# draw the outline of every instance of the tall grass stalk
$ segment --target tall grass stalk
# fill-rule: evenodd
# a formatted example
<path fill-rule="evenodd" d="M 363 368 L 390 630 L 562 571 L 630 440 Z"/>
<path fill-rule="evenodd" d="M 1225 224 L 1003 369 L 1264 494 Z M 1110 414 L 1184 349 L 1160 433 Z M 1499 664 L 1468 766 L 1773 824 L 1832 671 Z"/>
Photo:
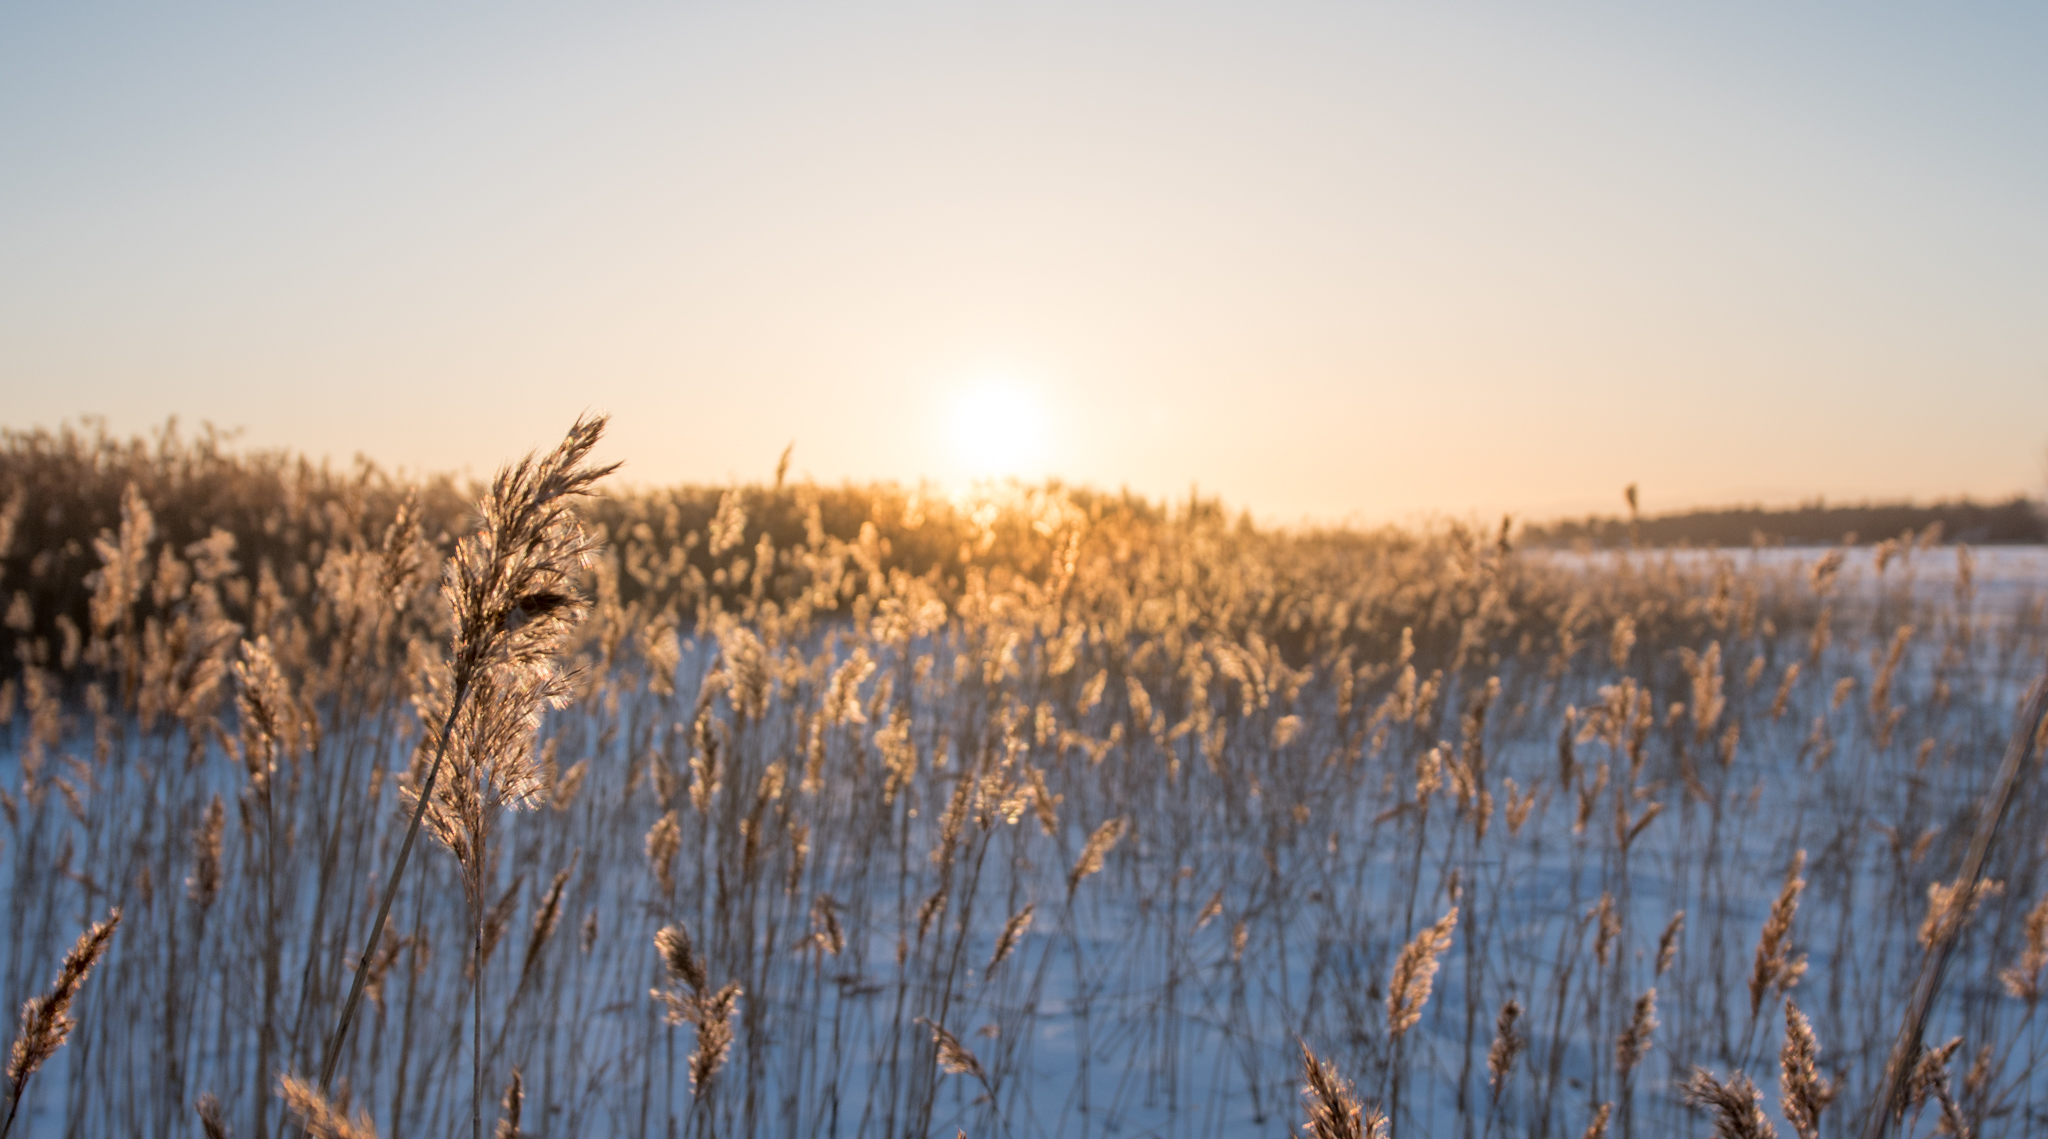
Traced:
<path fill-rule="evenodd" d="M 572 510 L 615 465 L 594 468 L 584 464 L 606 426 L 603 416 L 580 418 L 557 449 L 537 460 L 531 455 L 499 473 L 479 507 L 482 528 L 459 545 L 442 592 L 456 619 L 438 738 L 347 999 L 321 1062 L 320 1092 L 326 1093 L 418 832 L 431 813 L 436 833 L 464 861 L 474 917 L 472 1130 L 480 1139 L 482 1100 L 483 896 L 490 817 L 500 803 L 524 803 L 540 793 L 538 774 L 527 762 L 541 704 L 566 702 L 570 690 L 556 668 L 556 653 L 587 607 L 577 594 L 577 580 L 594 549 Z M 437 780 L 452 743 L 458 748 L 458 770 L 468 783 L 450 795 Z"/>

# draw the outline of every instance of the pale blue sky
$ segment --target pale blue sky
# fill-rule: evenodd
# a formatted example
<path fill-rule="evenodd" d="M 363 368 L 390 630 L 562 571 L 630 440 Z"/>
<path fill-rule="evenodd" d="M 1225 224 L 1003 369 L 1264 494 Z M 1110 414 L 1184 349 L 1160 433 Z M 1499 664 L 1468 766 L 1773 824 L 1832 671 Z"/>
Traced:
<path fill-rule="evenodd" d="M 2012 5 L 1626 4 L 430 5 L 13 4 L 0 11 L 0 424 L 24 428 L 91 412 L 138 431 L 171 416 L 247 428 L 247 442 L 481 473 L 597 406 L 617 416 L 610 450 L 636 482 L 764 477 L 792 438 L 795 469 L 823 479 L 958 479 L 999 468 L 1169 495 L 1193 483 L 1277 520 L 1609 508 L 1638 480 L 1650 509 L 1735 501 L 2011 493 L 2040 485 L 2048 431 L 2048 6 Z"/>

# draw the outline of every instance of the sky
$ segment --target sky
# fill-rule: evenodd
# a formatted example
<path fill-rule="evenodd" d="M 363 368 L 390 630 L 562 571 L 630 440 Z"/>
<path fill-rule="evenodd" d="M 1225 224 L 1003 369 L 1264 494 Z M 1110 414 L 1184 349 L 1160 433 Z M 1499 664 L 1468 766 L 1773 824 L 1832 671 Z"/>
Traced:
<path fill-rule="evenodd" d="M 2048 7 L 2033 3 L 1336 3 L 624 4 L 104 4 L 0 5 L 0 426 L 25 430 L 96 414 L 124 434 L 178 420 L 239 429 L 242 444 L 411 469 L 487 472 L 597 408 L 615 417 L 604 449 L 633 484 L 765 479 L 792 441 L 792 473 L 824 482 L 1040 477 L 1165 497 L 1199 491 L 1277 522 L 1619 511 L 1623 485 L 1640 483 L 1644 508 L 2038 493 L 2048 472 Z"/>

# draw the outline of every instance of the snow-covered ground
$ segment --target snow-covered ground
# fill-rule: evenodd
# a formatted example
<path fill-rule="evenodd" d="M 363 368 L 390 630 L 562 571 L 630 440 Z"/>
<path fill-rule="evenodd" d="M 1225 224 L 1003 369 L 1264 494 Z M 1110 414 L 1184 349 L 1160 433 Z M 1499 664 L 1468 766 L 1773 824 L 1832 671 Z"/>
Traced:
<path fill-rule="evenodd" d="M 1707 1135 L 1676 1091 L 1693 1067 L 1750 1072 L 1786 1135 L 1772 1089 L 1783 1022 L 1777 991 L 1753 1018 L 1749 983 L 1759 933 L 1797 851 L 1807 855 L 1794 941 L 1810 965 L 1790 995 L 1811 1017 L 1842 1096 L 1827 1131 L 1842 1134 L 1870 1097 L 1916 968 L 1929 886 L 1954 875 L 2022 692 L 2042 663 L 2048 548 L 1971 551 L 1968 635 L 1960 632 L 1957 551 L 1919 550 L 1879 571 L 1869 548 L 1845 552 L 1834 640 L 1816 656 L 1804 631 L 1720 637 L 1726 710 L 1702 731 L 1679 654 L 1634 662 L 1652 717 L 1635 767 L 1626 737 L 1576 739 L 1569 771 L 1558 754 L 1567 708 L 1600 708 L 1621 675 L 1593 651 L 1566 670 L 1512 658 L 1476 739 L 1458 723 L 1484 678 L 1450 679 L 1435 719 L 1392 727 L 1379 745 L 1354 735 L 1370 707 L 1340 717 L 1328 677 L 1310 678 L 1294 707 L 1225 708 L 1222 746 L 1143 732 L 1124 693 L 1058 723 L 1086 739 L 1041 738 L 1026 720 L 1005 763 L 1000 697 L 1071 706 L 1070 686 L 1027 674 L 998 693 L 948 679 L 964 646 L 942 633 L 878 660 L 908 709 L 918 772 L 895 797 L 885 793 L 883 718 L 830 730 L 820 789 L 798 787 L 807 738 L 781 704 L 725 737 L 724 793 L 700 813 L 684 790 L 693 697 L 716 656 L 710 638 L 688 645 L 673 699 L 636 687 L 552 717 L 547 730 L 562 764 L 589 762 L 575 802 L 507 817 L 493 895 L 512 889 L 510 930 L 484 975 L 493 1071 L 525 1070 L 529 1134 L 1276 1136 L 1300 1121 L 1300 1043 L 1338 1065 L 1410 1135 L 1580 1135 L 1600 1103 L 1617 1105 L 1610 1134 Z M 236 817 L 241 770 L 217 752 L 186 770 L 183 745 L 136 738 L 104 766 L 77 816 L 54 793 L 14 813 L 0 857 L 12 934 L 0 946 L 10 1001 L 41 988 L 84 918 L 124 905 L 122 937 L 78 1005 L 79 1035 L 31 1084 L 23 1134 L 197 1134 L 194 1114 L 156 1107 L 166 1096 L 220 1095 L 240 1136 L 254 1132 L 263 910 L 253 887 L 200 916 L 184 891 L 190 864 L 151 854 L 213 789 L 228 797 L 228 877 L 255 875 L 266 850 L 261 822 Z M 467 911 L 447 852 L 423 845 L 397 907 L 400 932 L 434 948 L 395 966 L 343 1066 L 383 1134 L 446 1134 L 462 1125 L 468 1101 Z M 1951 969 L 1930 1037 L 1963 1036 L 1954 1083 L 1988 1045 L 1984 1134 L 2048 1134 L 2048 1034 L 1996 978 L 2021 952 L 2024 915 L 2047 891 L 2040 767 L 2030 771 L 1992 864 L 2005 892 L 1985 902 Z M 388 780 L 335 851 L 349 887 L 316 902 L 322 833 L 293 833 L 280 885 L 279 1067 L 316 1052 L 331 1004 L 401 825 Z M 666 984 L 651 935 L 682 921 L 708 954 L 713 979 L 746 987 L 733 1056 L 695 1107 L 684 1069 L 692 1032 L 663 1026 L 648 989 Z M 1705 580 L 1725 561 L 1747 580 L 1806 590 L 1822 550 L 1528 555 L 1534 562 L 1610 572 L 1622 556 Z M 1419 1024 L 1397 1045 L 1387 1035 L 1386 992 L 1401 946 L 1456 904 L 1460 918 Z M 1041 770 L 1059 823 L 1047 834 L 1032 803 L 965 823 L 955 859 L 935 863 L 947 804 L 967 768 L 1011 785 Z M 1528 1047 L 1495 1097 L 1485 1068 L 1497 1011 L 1517 1000 Z M 1638 996 L 1654 985 L 1658 1024 L 1647 1056 L 1624 1085 L 1614 1054 Z M 673 895 L 650 872 L 645 836 L 670 807 L 683 827 Z M 571 866 L 562 921 L 525 970 L 531 919 L 554 872 Z M 1420 805 L 1417 766 L 1439 742 L 1474 781 L 1464 808 L 1454 773 Z M 933 1067 L 928 1023 L 942 1023 L 975 1055 L 986 1079 Z M 1890 726 L 1870 693 L 1899 624 L 1915 624 L 1886 705 L 1906 709 Z M 1129 826 L 1094 875 L 1070 876 L 1089 834 L 1113 818 Z M 835 901 L 846 948 L 831 954 L 813 939 L 820 894 Z M 1028 904 L 1035 917 L 1008 961 L 987 969 L 1004 924 Z M 411 737 L 385 733 L 358 759 L 399 766 Z M 1659 938 L 1682 909 L 1674 963 L 1659 974 Z M 1789 662 L 1808 664 L 1772 715 Z M 66 748 L 92 754 L 84 717 Z M 943 882 L 947 897 L 929 923 L 918 919 Z M 778 798 L 765 793 L 771 763 L 787 782 Z M 4 785 L 21 787 L 16 750 Z"/>

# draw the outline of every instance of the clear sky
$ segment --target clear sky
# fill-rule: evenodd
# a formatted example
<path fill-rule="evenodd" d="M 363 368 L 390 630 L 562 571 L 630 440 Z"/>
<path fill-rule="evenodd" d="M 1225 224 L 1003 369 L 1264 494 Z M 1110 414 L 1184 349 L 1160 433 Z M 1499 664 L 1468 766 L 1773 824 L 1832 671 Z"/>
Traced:
<path fill-rule="evenodd" d="M 1646 510 L 1731 502 L 2007 494 L 2040 487 L 2048 447 L 2048 5 L 1842 3 L 1194 3 L 473 5 L 350 3 L 0 5 L 0 425 L 46 427 L 87 412 L 140 432 L 170 416 L 245 428 L 246 443 L 480 474 L 596 407 L 616 415 L 609 450 L 636 483 L 766 477 L 791 439 L 794 471 L 826 481 L 1018 474 L 1179 495 L 1192 484 L 1277 521 L 1619 508 L 1622 485 L 1640 481 Z"/>

